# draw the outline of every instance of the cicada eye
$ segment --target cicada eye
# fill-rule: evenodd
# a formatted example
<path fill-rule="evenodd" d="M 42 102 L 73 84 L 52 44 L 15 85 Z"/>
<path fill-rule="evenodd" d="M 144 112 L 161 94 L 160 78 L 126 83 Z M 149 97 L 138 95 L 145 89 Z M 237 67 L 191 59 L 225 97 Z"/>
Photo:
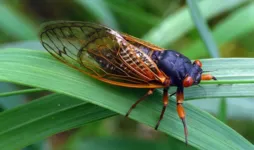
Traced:
<path fill-rule="evenodd" d="M 194 81 L 192 77 L 191 76 L 187 76 L 184 80 L 183 82 L 183 86 L 186 87 L 192 86 Z"/>
<path fill-rule="evenodd" d="M 195 84 L 196 84 L 200 83 L 201 79 L 201 75 L 202 74 L 198 73 L 195 80 Z"/>
<path fill-rule="evenodd" d="M 201 61 L 197 60 L 196 60 L 192 63 L 198 65 L 201 69 L 202 65 Z"/>

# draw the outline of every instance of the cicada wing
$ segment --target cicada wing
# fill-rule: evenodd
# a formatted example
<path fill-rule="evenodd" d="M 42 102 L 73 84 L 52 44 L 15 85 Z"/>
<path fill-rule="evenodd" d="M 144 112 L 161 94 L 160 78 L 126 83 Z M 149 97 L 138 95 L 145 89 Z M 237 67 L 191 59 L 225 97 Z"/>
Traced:
<path fill-rule="evenodd" d="M 153 52 L 156 51 L 161 51 L 165 50 L 165 48 L 161 48 L 161 47 L 155 45 L 143 40 L 127 34 L 125 33 L 121 33 L 121 34 L 124 38 L 125 39 L 131 44 L 132 44 L 137 47 L 141 49 L 144 48 L 148 49 Z"/>
<path fill-rule="evenodd" d="M 115 31 L 106 27 L 96 24 L 88 23 L 84 22 L 70 21 L 58 21 L 56 22 L 51 22 L 44 25 L 41 30 L 40 36 L 41 42 L 45 49 L 51 54 L 58 59 L 70 66 L 99 80 L 112 84 L 121 86 L 141 88 L 150 88 L 163 87 L 161 84 L 155 81 L 150 82 L 141 78 L 136 72 L 129 68 L 129 66 L 119 56 L 120 50 L 124 49 L 119 42 L 117 36 L 121 36 L 117 34 L 113 34 Z"/>

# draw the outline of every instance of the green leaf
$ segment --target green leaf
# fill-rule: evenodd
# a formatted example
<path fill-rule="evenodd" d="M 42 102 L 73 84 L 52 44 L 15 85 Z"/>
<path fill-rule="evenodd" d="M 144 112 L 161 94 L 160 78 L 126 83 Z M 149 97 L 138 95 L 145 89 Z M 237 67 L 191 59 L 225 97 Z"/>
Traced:
<path fill-rule="evenodd" d="M 193 21 L 194 21 L 197 28 L 202 39 L 202 40 L 206 46 L 207 49 L 210 54 L 214 59 L 215 56 L 215 58 L 219 57 L 218 50 L 218 49 L 214 40 L 210 32 L 210 30 L 206 22 L 202 16 L 200 12 L 198 6 L 197 8 L 196 0 L 187 0 L 187 4 L 188 4 Z"/>
<path fill-rule="evenodd" d="M 78 3 L 84 7 L 97 17 L 101 22 L 109 26 L 114 29 L 118 29 L 118 26 L 117 22 L 114 17 L 111 11 L 103 0 L 74 0 Z"/>
<path fill-rule="evenodd" d="M 9 109 L 17 106 L 21 104 L 25 103 L 26 99 L 26 96 L 24 95 L 15 95 L 17 96 L 6 97 L 2 97 L 0 96 L 0 112 L 6 109 Z M 0 95 L 3 93 L 7 93 L 11 91 L 17 90 L 20 88 L 12 84 L 8 83 L 0 83 Z"/>
<path fill-rule="evenodd" d="M 222 98 L 220 102 L 219 109 L 219 111 L 217 115 L 219 116 L 217 118 L 223 122 L 226 123 L 227 119 L 227 102 L 225 98 Z"/>
<path fill-rule="evenodd" d="M 213 36 L 218 44 L 219 45 L 221 45 L 228 42 L 241 37 L 254 30 L 254 17 L 253 19 L 254 12 L 254 3 L 251 3 L 251 4 L 239 9 L 226 18 L 224 21 L 217 25 L 213 31 Z M 191 58 L 203 57 L 208 55 L 207 51 L 204 48 L 202 41 L 198 40 L 189 45 L 187 45 L 182 51 L 185 55 Z"/>
<path fill-rule="evenodd" d="M 36 29 L 35 25 L 19 13 L 16 12 L 10 8 L 4 3 L 6 2 L 0 2 L 1 3 L 0 8 L 0 29 L 4 31 L 7 34 L 18 39 L 29 40 L 33 39 L 37 39 Z"/>
<path fill-rule="evenodd" d="M 0 115 L 0 122 L 1 120 L 0 129 L 0 149 L 2 150 L 19 149 L 56 133 L 77 127 L 79 127 L 85 124 L 90 122 L 99 120 L 116 114 L 101 107 L 96 106 L 83 101 L 64 95 L 54 94 L 49 96 L 43 97 L 37 100 L 2 113 Z"/>
<path fill-rule="evenodd" d="M 4 97 L 11 96 L 15 95 L 24 94 L 38 92 L 44 91 L 41 89 L 37 88 L 33 88 L 31 89 L 17 90 L 18 91 L 8 92 L 0 93 L 0 97 Z"/>
<path fill-rule="evenodd" d="M 181 149 L 185 149 L 186 147 L 185 145 L 181 145 L 178 143 L 173 143 L 173 141 L 168 143 L 157 141 L 155 143 L 155 141 L 135 139 L 125 138 L 110 138 L 106 137 L 100 138 L 93 138 L 89 137 L 91 138 L 87 138 L 78 144 L 68 149 L 76 149 L 74 150 L 82 149 L 86 149 L 91 150 L 89 149 L 102 150 L 114 150 L 118 149 L 123 150 L 138 150 L 142 149 L 149 150 L 168 150 Z M 192 150 L 189 148 L 188 146 L 188 150 Z"/>
<path fill-rule="evenodd" d="M 105 1 L 111 10 L 115 15 L 116 16 L 122 31 L 123 31 L 129 34 L 134 35 L 138 37 L 142 36 L 145 33 L 154 26 L 160 22 L 161 18 L 158 17 L 154 14 L 149 11 L 148 13 L 144 8 L 145 7 L 141 7 L 134 2 L 128 1 L 121 1 L 123 0 L 117 1 L 107 0 Z"/>
<path fill-rule="evenodd" d="M 119 87 L 100 82 L 81 73 L 56 60 L 51 56 L 45 52 L 17 49 L 7 49 L 5 50 L 0 50 L 0 80 L 6 82 L 11 82 L 19 84 L 23 84 L 53 91 L 83 100 L 118 113 L 124 115 L 132 104 L 146 92 L 146 90 Z M 216 150 L 221 149 L 253 149 L 253 145 L 233 130 L 209 114 L 190 105 L 185 102 L 185 107 L 187 115 L 187 120 L 189 131 L 189 144 L 200 149 L 212 149 Z M 254 59 L 213 59 L 211 60 L 203 60 L 205 70 L 212 68 L 217 70 L 212 73 L 220 80 L 230 79 L 235 80 L 249 80 L 254 81 Z M 253 84 L 228 84 L 224 85 L 221 81 L 221 85 L 205 84 L 209 82 L 204 82 L 202 88 L 198 87 L 187 88 L 185 91 L 185 100 L 212 97 L 254 97 L 254 88 Z M 132 111 L 130 118 L 153 127 L 158 120 L 162 106 L 161 102 L 162 96 L 161 91 L 157 91 L 145 101 L 138 105 L 138 107 Z M 176 107 L 175 99 L 173 96 L 167 109 L 163 120 L 160 125 L 159 130 L 183 141 L 184 137 L 182 124 L 175 111 Z M 11 130 L 7 128 L 13 124 L 6 119 L 0 122 L 8 122 L 2 126 L 5 133 Z M 71 116 L 64 115 L 73 122 L 80 120 L 76 118 L 72 120 Z M 1 136 L 1 142 L 11 140 Z M 45 123 L 35 124 L 43 128 Z M 47 132 L 52 129 L 45 129 L 42 131 Z M 32 134 L 30 137 L 26 137 L 26 139 L 34 138 Z M 15 123 L 18 127 L 22 124 Z M 64 123 L 56 126 L 64 126 Z M 20 132 L 16 132 L 16 136 L 20 134 Z M 27 117 L 34 114 L 29 113 Z M 18 117 L 21 113 L 16 113 Z M 59 132 L 53 128 L 54 132 Z M 70 100 L 69 104 L 74 101 Z"/>
<path fill-rule="evenodd" d="M 165 47 L 172 43 L 182 36 L 194 27 L 194 26 L 187 8 L 183 8 L 174 14 L 164 19 L 160 24 L 155 27 L 144 36 L 143 38 L 148 41 L 163 47 Z M 230 2 L 226 1 L 216 0 L 206 0 L 204 1 L 200 1 L 199 6 L 203 15 L 205 19 L 208 19 L 213 17 L 217 15 L 232 9 L 250 0 L 235 0 Z"/>

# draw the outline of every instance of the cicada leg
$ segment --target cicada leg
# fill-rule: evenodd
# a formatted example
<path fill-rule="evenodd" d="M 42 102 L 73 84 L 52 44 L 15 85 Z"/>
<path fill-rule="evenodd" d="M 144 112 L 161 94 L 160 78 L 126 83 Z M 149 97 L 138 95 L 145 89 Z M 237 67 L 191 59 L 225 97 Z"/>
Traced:
<path fill-rule="evenodd" d="M 185 114 L 184 109 L 182 105 L 184 100 L 184 90 L 183 92 L 184 88 L 182 87 L 178 87 L 177 90 L 176 94 L 177 106 L 177 110 L 179 118 L 182 120 L 183 125 L 184 129 L 185 139 L 186 144 L 188 144 L 188 138 L 187 140 L 188 132 L 185 118 Z"/>
<path fill-rule="evenodd" d="M 163 118 L 166 108 L 168 104 L 168 89 L 170 88 L 164 88 L 163 91 L 163 107 L 161 112 L 160 117 L 155 127 L 156 131 L 157 130 L 160 124 L 160 123 Z M 174 92 L 173 94 L 175 94 Z"/>
<path fill-rule="evenodd" d="M 125 117 L 128 117 L 132 110 L 133 109 L 137 106 L 137 103 L 138 105 L 141 101 L 145 100 L 145 98 L 152 94 L 153 94 L 154 89 L 149 89 L 149 91 L 147 93 L 134 103 L 126 114 Z"/>
<path fill-rule="evenodd" d="M 209 74 L 202 74 L 201 79 L 202 80 L 217 80 L 216 77 L 213 76 Z"/>

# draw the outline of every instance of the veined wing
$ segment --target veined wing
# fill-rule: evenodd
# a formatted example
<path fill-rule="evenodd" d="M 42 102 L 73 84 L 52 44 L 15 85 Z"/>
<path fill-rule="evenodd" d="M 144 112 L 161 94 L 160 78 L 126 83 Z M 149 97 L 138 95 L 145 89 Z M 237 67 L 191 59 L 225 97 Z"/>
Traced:
<path fill-rule="evenodd" d="M 135 37 L 124 33 L 121 33 L 121 34 L 124 38 L 125 39 L 131 44 L 132 44 L 137 47 L 142 48 L 140 49 L 144 48 L 148 49 L 153 52 L 156 51 L 161 51 L 165 50 L 165 49 L 155 45 L 148 42 Z"/>
<path fill-rule="evenodd" d="M 80 71 L 97 79 L 111 84 L 128 87 L 145 88 L 154 88 L 163 87 L 158 77 L 158 75 L 163 78 L 163 74 L 156 74 L 152 71 L 159 71 L 159 69 L 151 71 L 155 78 L 151 80 L 151 78 L 144 78 L 142 75 L 150 70 L 150 66 L 144 63 L 140 65 L 130 65 L 125 61 L 124 56 L 126 48 L 134 53 L 135 46 L 129 43 L 121 37 L 122 36 L 113 30 L 100 25 L 90 23 L 73 21 L 58 21 L 46 24 L 42 27 L 40 36 L 41 42 L 45 49 L 52 55 L 66 64 Z M 139 68 L 141 66 L 144 68 Z"/>

